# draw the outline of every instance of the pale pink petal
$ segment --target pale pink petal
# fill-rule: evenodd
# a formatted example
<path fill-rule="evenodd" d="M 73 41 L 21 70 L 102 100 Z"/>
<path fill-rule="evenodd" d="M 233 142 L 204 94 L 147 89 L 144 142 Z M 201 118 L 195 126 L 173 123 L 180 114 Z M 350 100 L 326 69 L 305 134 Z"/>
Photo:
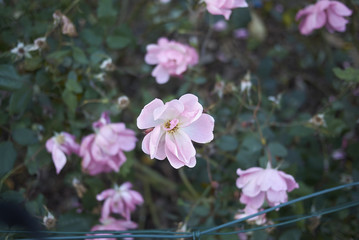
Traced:
<path fill-rule="evenodd" d="M 271 206 L 275 206 L 281 203 L 283 203 L 287 201 L 287 196 L 286 191 L 276 191 L 270 190 L 266 192 L 266 196 L 268 201 Z"/>
<path fill-rule="evenodd" d="M 162 122 L 164 121 L 171 120 L 178 117 L 184 110 L 184 107 L 182 103 L 178 100 L 175 99 L 171 101 L 166 103 L 165 105 L 154 109 L 153 114 L 155 120 L 162 120 Z"/>
<path fill-rule="evenodd" d="M 96 198 L 98 201 L 102 201 L 107 198 L 114 195 L 115 194 L 115 190 L 111 189 L 108 189 L 101 192 L 101 193 L 96 196 Z"/>
<path fill-rule="evenodd" d="M 161 139 L 165 133 L 165 132 L 160 126 L 156 126 L 149 134 L 152 136 L 150 136 L 149 147 L 149 151 L 151 159 L 153 159 L 157 154 L 158 146 L 160 142 Z"/>
<path fill-rule="evenodd" d="M 170 74 L 169 74 L 168 70 L 161 65 L 157 65 L 153 71 L 152 72 L 152 76 L 156 78 L 156 82 L 159 84 L 163 84 L 167 82 L 168 82 L 169 78 L 170 78 Z"/>
<path fill-rule="evenodd" d="M 213 140 L 214 136 L 213 134 L 214 126 L 214 118 L 207 114 L 202 114 L 199 119 L 183 129 L 184 132 L 189 136 L 192 141 L 199 143 L 207 143 Z"/>
<path fill-rule="evenodd" d="M 203 109 L 202 105 L 198 102 L 198 97 L 192 94 L 186 94 L 179 98 L 179 101 L 183 104 L 184 108 L 182 112 L 180 120 L 181 122 L 181 126 L 184 127 L 194 122 L 195 121 L 202 115 Z"/>
<path fill-rule="evenodd" d="M 331 28 L 335 30 L 336 31 L 342 32 L 345 31 L 345 27 L 348 22 L 346 19 L 334 13 L 329 9 L 328 12 L 328 22 Z"/>
<path fill-rule="evenodd" d="M 157 108 L 164 106 L 164 104 L 161 100 L 156 98 L 144 107 L 141 112 L 138 118 L 137 119 L 137 124 L 138 128 L 143 129 L 154 127 L 159 124 L 159 121 L 154 120 L 153 111 Z"/>
<path fill-rule="evenodd" d="M 53 137 L 49 139 L 46 141 L 46 147 L 47 151 L 51 153 L 54 145 L 55 143 L 55 137 Z"/>
<path fill-rule="evenodd" d="M 289 192 L 296 188 L 299 188 L 299 186 L 297 182 L 295 181 L 294 177 L 281 171 L 279 171 L 279 175 L 284 179 L 287 185 L 287 191 Z"/>
<path fill-rule="evenodd" d="M 65 165 L 67 160 L 65 154 L 60 150 L 56 144 L 53 147 L 52 152 L 52 156 L 54 164 L 56 169 L 56 173 L 59 174 L 61 170 L 62 170 Z"/>
<path fill-rule="evenodd" d="M 350 10 L 347 6 L 342 3 L 338 1 L 331 1 L 330 9 L 334 11 L 337 15 L 344 16 L 350 16 L 352 14 L 352 10 Z"/>

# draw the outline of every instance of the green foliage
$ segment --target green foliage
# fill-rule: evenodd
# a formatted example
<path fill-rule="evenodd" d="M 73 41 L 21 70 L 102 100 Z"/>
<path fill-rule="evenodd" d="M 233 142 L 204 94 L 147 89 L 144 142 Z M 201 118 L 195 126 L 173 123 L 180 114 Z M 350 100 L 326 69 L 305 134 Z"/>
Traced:
<path fill-rule="evenodd" d="M 21 78 L 18 74 L 16 70 L 13 65 L 7 65 L 4 64 L 0 65 L 0 89 L 9 90 L 16 90 L 21 88 L 23 83 Z"/>
<path fill-rule="evenodd" d="M 0 177 L 4 176 L 6 174 L 13 169 L 14 165 L 16 160 L 17 154 L 12 142 L 6 141 L 0 143 L 0 150 L 2 157 L 1 156 L 0 167 Z"/>
<path fill-rule="evenodd" d="M 130 218 L 142 228 L 176 229 L 179 222 L 186 222 L 188 229 L 218 225 L 232 220 L 236 212 L 245 206 L 238 201 L 242 190 L 236 188 L 237 168 L 244 170 L 253 167 L 266 167 L 269 160 L 272 166 L 292 176 L 298 181 L 300 188 L 288 193 L 288 199 L 305 196 L 316 191 L 359 179 L 358 108 L 359 59 L 355 28 L 359 23 L 355 14 L 359 5 L 355 2 L 346 2 L 354 11 L 345 32 L 330 34 L 323 28 L 307 36 L 300 35 L 295 17 L 299 9 L 313 2 L 278 1 L 248 1 L 250 7 L 234 9 L 224 31 L 216 31 L 212 26 L 224 16 L 208 14 L 203 1 L 172 1 L 166 5 L 155 1 L 104 0 L 98 1 L 26 1 L 20 0 L 0 3 L 0 147 L 1 198 L 27 203 L 26 207 L 41 220 L 47 213 L 46 207 L 58 219 L 54 231 L 88 231 L 99 222 L 102 203 L 95 196 L 104 190 L 128 181 L 143 195 L 145 202 Z M 184 168 L 181 174 L 170 166 L 167 160 L 158 161 L 143 153 L 141 146 L 145 134 L 136 127 L 136 120 L 143 107 L 155 98 L 169 101 L 187 93 L 196 94 L 205 111 L 215 119 L 214 141 L 203 145 L 195 143 L 197 165 L 193 168 Z M 82 171 L 82 158 L 75 154 L 67 155 L 66 167 L 57 176 L 51 154 L 46 149 L 46 142 L 57 132 L 65 131 L 75 135 L 78 143 L 90 134 L 96 134 L 91 125 L 105 111 L 109 111 L 112 123 L 124 122 L 127 128 L 135 131 L 138 141 L 135 150 L 125 153 L 127 159 L 118 173 L 114 172 L 92 176 Z M 310 221 L 302 220 L 296 224 L 275 228 L 271 233 L 263 230 L 249 233 L 251 239 L 348 239 L 357 236 L 358 217 L 354 209 L 320 220 L 318 227 Z M 156 43 L 161 36 L 193 46 L 199 54 L 199 63 L 190 67 L 180 76 L 172 76 L 167 84 L 157 84 L 151 73 L 155 67 L 144 61 L 147 45 Z M 315 200 L 307 200 L 268 214 L 267 218 L 275 223 L 284 218 L 309 214 L 320 207 L 324 208 L 358 199 L 358 190 L 353 188 Z M 10 52 L 20 41 L 27 45 L 42 36 L 46 36 L 46 45 L 22 57 Z M 52 14 L 58 9 L 73 23 L 79 36 L 73 37 L 62 32 L 62 24 L 54 25 Z M 249 30 L 249 38 L 236 39 L 233 32 L 240 27 Z M 251 89 L 246 92 L 241 90 L 241 82 L 250 72 Z M 116 99 L 124 94 L 131 100 L 127 108 L 120 107 Z M 308 121 L 318 114 L 324 114 L 325 124 L 317 125 Z M 206 236 L 210 239 L 237 239 L 238 235 Z M 73 183 L 75 177 L 87 189 L 81 194 Z M 110 69 L 101 69 L 101 63 L 110 57 L 113 64 Z M 255 226 L 246 225 L 226 229 L 222 232 Z M 16 235 L 5 236 L 0 234 L 0 238 L 16 239 Z"/>
<path fill-rule="evenodd" d="M 339 68 L 334 68 L 333 71 L 338 78 L 349 82 L 359 82 L 359 69 L 355 69 L 351 67 L 350 67 L 343 70 Z"/>

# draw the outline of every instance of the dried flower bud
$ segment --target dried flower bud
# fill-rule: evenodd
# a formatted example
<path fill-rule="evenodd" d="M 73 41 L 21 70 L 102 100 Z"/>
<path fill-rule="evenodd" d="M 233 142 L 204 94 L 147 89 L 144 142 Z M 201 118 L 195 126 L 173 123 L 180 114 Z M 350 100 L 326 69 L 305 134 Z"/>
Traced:
<path fill-rule="evenodd" d="M 318 127 L 322 126 L 323 127 L 327 127 L 324 117 L 324 114 L 316 114 L 316 115 L 312 117 L 309 121 L 309 123 L 310 123 Z"/>
<path fill-rule="evenodd" d="M 49 211 L 47 215 L 48 216 L 44 216 L 43 221 L 43 223 L 47 229 L 51 229 L 55 227 L 56 223 L 56 219 Z"/>
<path fill-rule="evenodd" d="M 108 58 L 104 60 L 103 61 L 100 66 L 101 69 L 108 71 L 113 71 L 115 70 L 115 66 L 112 62 L 112 59 L 110 58 Z"/>
<path fill-rule="evenodd" d="M 241 81 L 241 92 L 247 92 L 248 95 L 250 95 L 250 90 L 252 86 L 252 84 L 250 80 L 251 79 L 251 75 L 249 71 L 248 71 L 244 77 Z"/>
<path fill-rule="evenodd" d="M 73 187 L 74 187 L 79 198 L 82 198 L 84 194 L 85 194 L 87 190 L 85 186 L 76 178 L 74 178 L 72 182 Z"/>
<path fill-rule="evenodd" d="M 75 27 L 71 20 L 65 15 L 60 12 L 62 11 L 57 10 L 53 13 L 54 23 L 55 25 L 60 24 L 62 25 L 62 33 L 71 37 L 74 37 L 78 35 Z"/>
<path fill-rule="evenodd" d="M 129 105 L 130 101 L 128 97 L 126 96 L 122 96 L 118 98 L 117 101 L 120 109 L 124 109 L 125 108 Z"/>

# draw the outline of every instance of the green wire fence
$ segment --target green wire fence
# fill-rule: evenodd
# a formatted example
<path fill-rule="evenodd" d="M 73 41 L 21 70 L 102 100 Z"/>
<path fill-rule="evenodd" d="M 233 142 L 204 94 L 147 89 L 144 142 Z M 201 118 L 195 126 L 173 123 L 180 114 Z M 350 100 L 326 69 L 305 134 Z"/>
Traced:
<path fill-rule="evenodd" d="M 132 238 L 136 239 L 140 238 L 147 239 L 179 239 L 184 238 L 198 240 L 203 236 L 216 235 L 232 235 L 247 232 L 261 230 L 286 225 L 310 218 L 323 215 L 358 206 L 359 204 L 359 199 L 328 208 L 322 209 L 307 215 L 298 215 L 285 218 L 288 219 L 287 220 L 270 225 L 254 227 L 247 229 L 242 229 L 237 231 L 223 232 L 217 232 L 220 230 L 224 230 L 227 228 L 232 227 L 251 218 L 261 215 L 292 204 L 342 189 L 359 185 L 359 181 L 347 184 L 338 186 L 307 195 L 267 209 L 240 219 L 231 221 L 205 230 L 195 230 L 191 232 L 178 232 L 162 230 L 139 230 L 117 231 L 100 231 L 78 232 L 43 231 L 42 233 L 47 234 L 46 240 L 88 239 L 105 238 L 116 238 L 120 239 L 127 238 Z M 31 233 L 27 231 L 22 231 L 0 230 L 0 233 Z M 34 238 L 18 238 L 22 240 L 31 240 Z M 96 235 L 88 235 L 90 234 L 98 234 Z"/>

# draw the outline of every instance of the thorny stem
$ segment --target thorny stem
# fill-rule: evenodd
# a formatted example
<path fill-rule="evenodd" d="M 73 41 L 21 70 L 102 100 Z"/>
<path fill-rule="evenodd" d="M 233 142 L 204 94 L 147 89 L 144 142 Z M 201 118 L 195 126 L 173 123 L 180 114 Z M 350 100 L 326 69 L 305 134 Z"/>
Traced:
<path fill-rule="evenodd" d="M 256 106 L 253 112 L 253 119 L 255 120 L 262 145 L 264 146 L 264 149 L 267 155 L 268 163 L 267 161 L 267 166 L 271 167 L 272 165 L 272 157 L 269 149 L 267 146 L 266 140 L 263 134 L 260 123 L 257 117 L 257 114 L 260 108 L 261 103 L 262 99 L 261 94 L 261 87 L 259 79 L 258 82 L 258 101 Z"/>
<path fill-rule="evenodd" d="M 198 193 L 194 188 L 188 179 L 185 173 L 184 172 L 183 168 L 182 168 L 180 169 L 179 170 L 179 174 L 181 179 L 185 185 L 187 189 L 196 199 L 199 198 L 200 195 Z"/>

